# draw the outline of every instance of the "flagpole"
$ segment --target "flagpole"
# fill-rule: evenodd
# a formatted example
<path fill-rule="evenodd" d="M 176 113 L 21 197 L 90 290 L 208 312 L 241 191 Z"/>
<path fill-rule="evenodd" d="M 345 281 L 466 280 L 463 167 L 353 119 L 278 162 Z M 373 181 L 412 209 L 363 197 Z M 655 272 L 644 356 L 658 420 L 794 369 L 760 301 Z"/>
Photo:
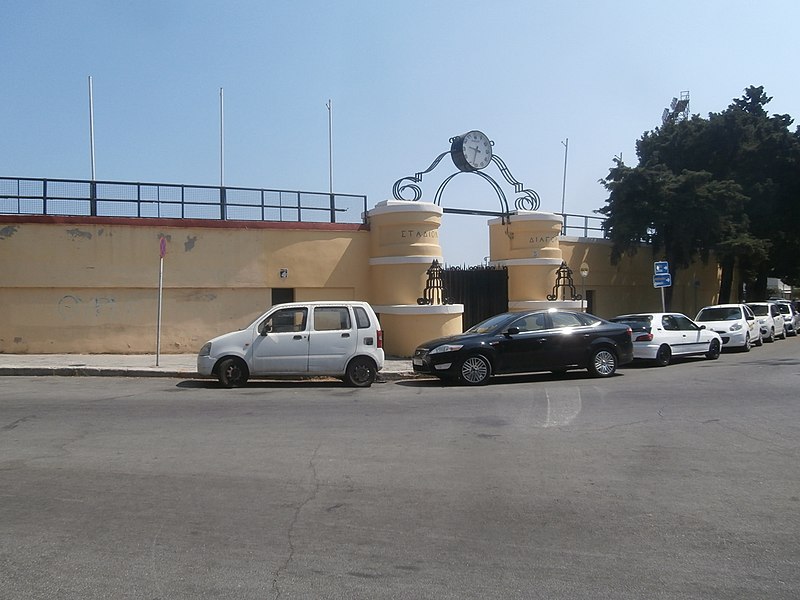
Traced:
<path fill-rule="evenodd" d="M 91 174 L 91 180 L 94 181 L 96 177 L 95 162 L 94 124 L 93 103 L 93 89 L 92 76 L 88 76 L 89 105 L 89 122 L 90 144 Z"/>
<path fill-rule="evenodd" d="M 224 187 L 224 93 L 223 88 L 220 88 L 219 105 L 220 103 L 220 187 Z"/>

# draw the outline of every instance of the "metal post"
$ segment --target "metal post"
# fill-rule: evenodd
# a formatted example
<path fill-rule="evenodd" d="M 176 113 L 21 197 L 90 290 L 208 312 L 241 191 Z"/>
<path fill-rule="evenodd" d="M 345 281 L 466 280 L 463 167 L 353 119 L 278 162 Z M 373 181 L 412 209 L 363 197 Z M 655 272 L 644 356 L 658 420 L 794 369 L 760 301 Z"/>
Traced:
<path fill-rule="evenodd" d="M 220 88 L 220 95 L 219 99 L 220 107 L 220 187 L 224 187 L 224 95 L 223 88 Z"/>
<path fill-rule="evenodd" d="M 568 147 L 568 143 L 569 141 L 567 137 L 565 141 L 561 143 L 564 145 L 565 149 L 564 168 L 563 173 L 562 196 L 562 201 L 561 210 L 562 216 L 565 212 L 565 193 L 566 185 L 567 169 Z"/>
<path fill-rule="evenodd" d="M 333 165 L 332 142 L 332 101 L 330 98 L 326 104 L 328 111 L 328 130 L 329 152 L 329 184 L 330 206 L 330 221 L 331 223 L 335 222 L 335 201 L 333 193 Z"/>
<path fill-rule="evenodd" d="M 90 144 L 91 175 L 91 179 L 94 183 L 96 177 L 95 164 L 95 154 L 93 112 L 93 90 L 92 77 L 88 76 L 89 100 L 89 122 Z"/>
<path fill-rule="evenodd" d="M 160 349 L 161 345 L 160 343 L 162 316 L 162 307 L 163 285 L 163 270 L 164 262 L 163 251 L 160 260 L 159 280 L 158 293 L 158 303 L 157 326 L 157 337 L 156 360 L 156 366 L 159 367 Z"/>

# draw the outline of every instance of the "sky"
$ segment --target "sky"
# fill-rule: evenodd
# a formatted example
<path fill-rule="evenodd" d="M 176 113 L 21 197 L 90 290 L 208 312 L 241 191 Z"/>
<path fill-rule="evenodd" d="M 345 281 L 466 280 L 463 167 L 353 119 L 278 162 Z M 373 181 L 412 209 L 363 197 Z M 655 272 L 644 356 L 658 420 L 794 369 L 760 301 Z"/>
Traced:
<path fill-rule="evenodd" d="M 590 215 L 605 205 L 607 193 L 600 183 L 617 157 L 635 165 L 635 140 L 659 126 L 663 109 L 680 93 L 688 90 L 692 115 L 722 111 L 750 85 L 762 86 L 773 99 L 767 108 L 772 113 L 800 116 L 800 79 L 796 73 L 800 3 L 795 0 L 592 1 L 564 0 L 402 0 L 209 1 L 205 0 L 4 0 L 0 45 L 0 176 L 84 179 L 91 178 L 88 78 L 92 77 L 96 178 L 102 180 L 220 185 L 220 89 L 224 89 L 224 184 L 234 186 L 328 192 L 330 175 L 329 122 L 332 130 L 333 188 L 336 193 L 366 194 L 368 207 L 391 198 L 394 181 L 425 170 L 439 154 L 450 149 L 450 138 L 474 129 L 485 132 L 515 178 L 541 197 L 541 211 Z M 445 262 L 455 265 L 481 264 L 488 254 L 487 217 L 444 214 L 439 236 Z M 442 207 L 499 211 L 500 201 L 488 182 L 466 173 L 452 180 L 441 198 Z M 457 170 L 447 157 L 422 181 L 423 200 L 432 201 L 440 183 Z M 501 185 L 511 204 L 516 196 L 492 164 L 484 171 Z"/>

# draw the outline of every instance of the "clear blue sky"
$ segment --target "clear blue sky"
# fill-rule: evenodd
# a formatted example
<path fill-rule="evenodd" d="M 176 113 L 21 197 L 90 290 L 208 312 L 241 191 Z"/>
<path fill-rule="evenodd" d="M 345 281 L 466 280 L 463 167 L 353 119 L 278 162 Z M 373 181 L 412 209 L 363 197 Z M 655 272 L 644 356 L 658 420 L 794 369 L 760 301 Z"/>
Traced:
<path fill-rule="evenodd" d="M 635 164 L 634 141 L 660 124 L 661 112 L 680 91 L 689 90 L 693 115 L 721 111 L 749 85 L 762 85 L 773 98 L 769 111 L 800 117 L 800 80 L 798 76 L 800 5 L 796 0 L 613 1 L 523 0 L 463 1 L 333 1 L 4 0 L 0 44 L 2 92 L 0 175 L 88 179 L 91 175 L 88 126 L 88 75 L 93 77 L 97 179 L 205 184 L 219 184 L 219 89 L 225 88 L 225 181 L 227 185 L 328 191 L 328 98 L 333 100 L 334 191 L 367 195 L 369 207 L 391 197 L 393 181 L 425 169 L 438 154 L 450 148 L 448 138 L 475 128 L 486 132 L 515 177 L 542 196 L 541 211 L 561 211 L 565 139 L 569 139 L 565 211 L 588 214 L 604 205 L 606 191 L 597 183 L 608 171 L 616 154 Z M 486 218 L 445 215 L 441 241 L 446 262 L 476 264 L 489 252 Z M 443 206 L 494 210 L 500 205 L 492 188 L 475 176 L 457 177 L 444 193 Z M 455 170 L 449 159 L 423 182 L 424 199 L 432 199 L 440 181 Z"/>

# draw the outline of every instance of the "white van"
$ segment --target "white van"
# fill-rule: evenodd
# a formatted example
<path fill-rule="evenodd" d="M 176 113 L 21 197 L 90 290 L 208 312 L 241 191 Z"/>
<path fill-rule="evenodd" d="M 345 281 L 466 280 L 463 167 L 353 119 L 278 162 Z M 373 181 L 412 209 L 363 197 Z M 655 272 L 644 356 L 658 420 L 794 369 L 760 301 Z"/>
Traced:
<path fill-rule="evenodd" d="M 384 363 L 383 334 L 376 314 L 368 303 L 356 301 L 315 301 L 311 302 L 297 302 L 275 305 L 244 329 L 219 336 L 206 343 L 199 352 L 197 364 L 199 374 L 216 376 L 224 387 L 236 387 L 244 385 L 249 378 L 279 376 L 336 376 L 355 387 L 370 387 Z"/>

